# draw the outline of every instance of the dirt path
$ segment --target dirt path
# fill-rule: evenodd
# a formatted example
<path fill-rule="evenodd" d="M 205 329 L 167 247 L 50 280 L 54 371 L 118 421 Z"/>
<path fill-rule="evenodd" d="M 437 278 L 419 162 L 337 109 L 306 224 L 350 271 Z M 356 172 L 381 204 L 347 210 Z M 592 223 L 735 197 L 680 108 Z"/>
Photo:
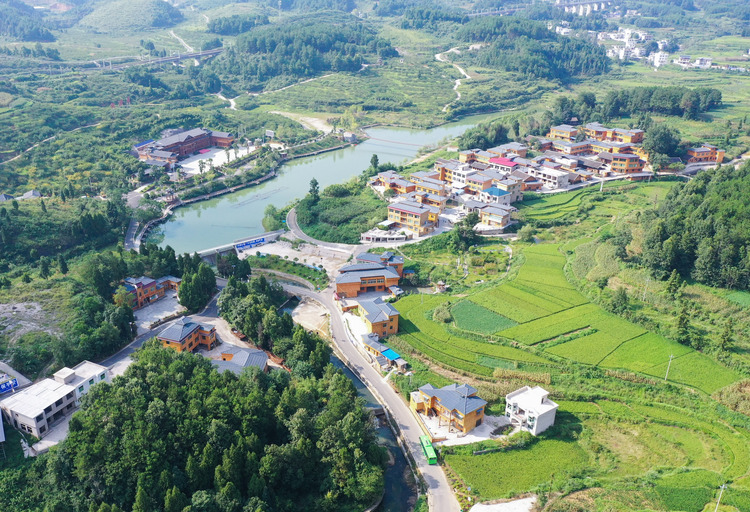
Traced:
<path fill-rule="evenodd" d="M 28 148 L 22 152 L 18 155 L 8 160 L 0 162 L 0 166 L 1 165 L 11 162 L 21 157 L 25 153 L 29 152 L 41 144 L 52 140 L 56 138 L 57 134 L 42 140 Z M 69 133 L 81 130 L 87 128 L 96 127 L 103 123 L 101 122 L 89 125 L 82 126 L 66 132 Z"/>
<path fill-rule="evenodd" d="M 169 34 L 174 38 L 178 40 L 187 51 L 187 52 L 191 53 L 195 52 L 194 48 L 187 44 L 181 37 L 177 36 L 174 30 L 170 30 Z"/>
<path fill-rule="evenodd" d="M 283 87 L 282 88 L 270 91 L 264 91 L 260 93 L 247 93 L 252 96 L 257 96 L 261 95 L 274 93 L 283 91 L 296 86 L 307 83 L 322 79 L 328 77 L 333 76 L 333 73 L 328 73 L 330 74 L 323 75 L 319 77 L 315 77 Z"/>
<path fill-rule="evenodd" d="M 308 129 L 320 131 L 326 133 L 333 131 L 333 126 L 329 125 L 326 120 L 314 117 L 301 115 L 301 114 L 279 111 L 271 111 L 268 113 L 277 114 L 283 116 L 298 122 Z"/>
<path fill-rule="evenodd" d="M 449 63 L 461 73 L 468 81 L 472 77 L 460 66 L 447 60 L 445 56 L 448 53 L 454 53 L 459 54 L 460 52 L 457 46 L 445 52 L 436 54 L 435 59 L 441 62 Z M 461 98 L 461 94 L 458 89 L 462 82 L 462 79 L 456 79 L 453 89 L 457 96 L 457 97 L 454 101 L 450 102 L 443 107 L 442 111 L 446 112 L 450 105 L 460 100 Z"/>
<path fill-rule="evenodd" d="M 233 110 L 237 110 L 236 105 L 236 98 L 230 99 L 232 98 L 227 98 L 220 92 L 216 94 L 217 97 L 223 101 L 226 101 L 230 103 L 229 109 Z"/>

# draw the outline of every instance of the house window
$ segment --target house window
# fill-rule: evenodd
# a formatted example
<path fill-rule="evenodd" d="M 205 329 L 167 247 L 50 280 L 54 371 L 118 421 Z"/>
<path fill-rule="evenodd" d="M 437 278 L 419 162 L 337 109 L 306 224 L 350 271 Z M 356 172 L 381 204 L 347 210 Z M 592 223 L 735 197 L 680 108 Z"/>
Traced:
<path fill-rule="evenodd" d="M 48 413 L 51 412 L 52 408 L 52 406 L 49 406 L 44 409 L 44 412 Z"/>
<path fill-rule="evenodd" d="M 106 377 L 104 373 L 103 372 L 100 376 L 100 380 L 105 380 L 105 376 Z"/>
<path fill-rule="evenodd" d="M 84 386 L 79 386 L 78 391 L 79 393 L 83 393 L 84 391 Z"/>
<path fill-rule="evenodd" d="M 89 380 L 89 385 L 93 385 L 94 384 L 94 380 L 93 378 Z"/>
<path fill-rule="evenodd" d="M 67 400 L 68 399 L 72 399 L 74 397 L 74 393 L 72 392 L 71 392 L 66 395 Z"/>
<path fill-rule="evenodd" d="M 67 405 L 65 409 L 66 410 L 70 410 L 73 406 L 73 404 L 71 403 Z"/>
<path fill-rule="evenodd" d="M 58 407 L 62 405 L 63 401 L 63 399 L 60 399 L 55 402 L 55 406 L 59 406 Z"/>
<path fill-rule="evenodd" d="M 47 430 L 46 426 L 41 426 L 39 430 L 39 433 L 42 434 Z"/>
<path fill-rule="evenodd" d="M 44 420 L 44 416 L 40 414 L 40 415 L 35 418 L 35 420 L 37 423 L 40 422 Z"/>

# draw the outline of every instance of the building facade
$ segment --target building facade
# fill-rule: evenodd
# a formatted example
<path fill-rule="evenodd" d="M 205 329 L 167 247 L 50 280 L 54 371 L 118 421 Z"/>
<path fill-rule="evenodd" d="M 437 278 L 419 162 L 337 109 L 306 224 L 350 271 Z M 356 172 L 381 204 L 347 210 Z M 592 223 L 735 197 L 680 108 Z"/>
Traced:
<path fill-rule="evenodd" d="M 483 423 L 487 402 L 476 396 L 477 389 L 465 384 L 459 385 L 453 384 L 440 388 L 436 388 L 430 384 L 426 384 L 410 394 L 410 406 L 413 411 L 429 416 L 437 416 L 440 422 L 463 433 L 467 433 Z"/>
<path fill-rule="evenodd" d="M 80 400 L 94 386 L 102 382 L 110 382 L 110 374 L 106 367 L 88 361 L 84 361 L 72 368 L 65 367 L 54 374 L 53 378 L 47 378 L 2 400 L 0 408 L 7 421 L 16 428 L 40 439 L 48 434 L 51 428 L 75 411 L 80 404 Z"/>
<path fill-rule="evenodd" d="M 189 317 L 182 317 L 169 326 L 158 334 L 155 338 L 166 348 L 170 348 L 179 352 L 191 352 L 200 347 L 210 350 L 216 345 L 216 329 L 212 326 L 204 325 L 191 321 Z"/>
<path fill-rule="evenodd" d="M 556 412 L 558 405 L 548 398 L 549 392 L 538 386 L 533 387 L 525 386 L 506 395 L 506 417 L 510 419 L 512 425 L 516 425 L 536 436 L 554 425 Z"/>

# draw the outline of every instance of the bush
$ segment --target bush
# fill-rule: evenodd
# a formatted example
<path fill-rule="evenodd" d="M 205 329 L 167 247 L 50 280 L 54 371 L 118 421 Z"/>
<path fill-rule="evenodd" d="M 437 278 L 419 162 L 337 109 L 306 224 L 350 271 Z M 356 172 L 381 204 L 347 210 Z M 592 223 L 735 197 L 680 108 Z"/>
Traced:
<path fill-rule="evenodd" d="M 432 317 L 433 321 L 441 323 L 450 323 L 453 319 L 451 314 L 450 307 L 450 302 L 446 302 L 441 304 L 434 309 Z"/>

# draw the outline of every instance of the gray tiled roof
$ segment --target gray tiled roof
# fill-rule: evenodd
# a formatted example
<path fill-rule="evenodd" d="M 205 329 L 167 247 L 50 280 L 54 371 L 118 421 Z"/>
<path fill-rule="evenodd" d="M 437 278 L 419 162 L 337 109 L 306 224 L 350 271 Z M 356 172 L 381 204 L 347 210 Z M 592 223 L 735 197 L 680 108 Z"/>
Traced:
<path fill-rule="evenodd" d="M 427 395 L 436 397 L 440 402 L 440 404 L 449 410 L 458 412 L 465 415 L 472 412 L 488 404 L 485 400 L 475 396 L 468 396 L 475 394 L 477 390 L 474 388 L 465 384 L 460 385 L 452 384 L 439 389 L 429 384 L 419 387 L 420 391 Z"/>
<path fill-rule="evenodd" d="M 384 267 L 379 260 L 376 262 L 368 262 L 351 264 L 344 267 L 340 268 L 339 272 L 341 273 L 365 271 L 382 269 Z"/>
<path fill-rule="evenodd" d="M 390 317 L 399 315 L 399 312 L 391 304 L 384 302 L 379 298 L 360 300 L 358 305 L 365 311 L 365 317 L 372 323 L 382 322 L 387 321 Z"/>
<path fill-rule="evenodd" d="M 236 374 L 240 374 L 245 367 L 256 367 L 265 370 L 267 366 L 268 356 L 264 351 L 257 349 L 250 349 L 239 347 L 231 347 L 221 351 L 224 354 L 233 354 L 232 361 L 213 360 L 212 363 L 217 369 L 221 373 L 228 370 Z"/>
<path fill-rule="evenodd" d="M 382 267 L 377 269 L 360 271 L 346 272 L 339 275 L 336 279 L 336 283 L 356 283 L 360 282 L 361 278 L 383 277 L 384 278 L 399 278 L 398 273 L 393 267 Z"/>
<path fill-rule="evenodd" d="M 182 317 L 169 326 L 158 334 L 157 337 L 161 339 L 165 339 L 170 341 L 181 342 L 193 332 L 201 327 L 201 325 L 192 321 L 187 317 Z"/>

